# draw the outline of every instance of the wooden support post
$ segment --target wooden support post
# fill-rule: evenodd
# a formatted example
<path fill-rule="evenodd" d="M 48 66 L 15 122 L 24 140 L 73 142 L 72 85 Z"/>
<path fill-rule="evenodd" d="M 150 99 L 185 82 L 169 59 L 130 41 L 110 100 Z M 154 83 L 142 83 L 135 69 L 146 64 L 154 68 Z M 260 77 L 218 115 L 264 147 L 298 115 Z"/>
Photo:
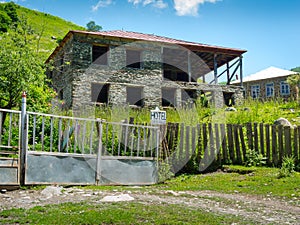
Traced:
<path fill-rule="evenodd" d="M 226 64 L 227 78 L 227 84 L 230 84 L 230 69 L 228 61 Z"/>
<path fill-rule="evenodd" d="M 193 81 L 192 80 L 191 65 L 191 55 L 190 57 L 191 53 L 192 52 L 188 51 L 188 70 L 189 82 Z"/>
<path fill-rule="evenodd" d="M 243 59 L 242 61 L 243 57 L 241 55 L 240 57 L 240 63 L 239 61 L 240 67 L 240 86 L 243 86 Z"/>
<path fill-rule="evenodd" d="M 217 54 L 214 54 L 214 84 L 218 84 L 218 74 L 217 70 L 218 66 L 217 61 Z"/>

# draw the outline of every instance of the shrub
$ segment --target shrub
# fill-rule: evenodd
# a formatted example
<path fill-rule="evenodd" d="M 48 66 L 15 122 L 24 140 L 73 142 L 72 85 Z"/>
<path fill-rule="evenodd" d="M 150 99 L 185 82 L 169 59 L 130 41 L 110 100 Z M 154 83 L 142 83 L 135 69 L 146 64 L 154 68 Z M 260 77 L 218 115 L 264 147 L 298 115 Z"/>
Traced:
<path fill-rule="evenodd" d="M 264 156 L 261 154 L 260 154 L 254 150 L 249 150 L 246 155 L 245 164 L 245 166 L 249 167 L 254 166 L 262 166 L 266 164 L 266 157 L 262 157 Z"/>
<path fill-rule="evenodd" d="M 295 158 L 293 157 L 284 157 L 283 160 L 282 165 L 279 171 L 278 178 L 282 178 L 291 176 L 292 174 L 295 170 Z"/>

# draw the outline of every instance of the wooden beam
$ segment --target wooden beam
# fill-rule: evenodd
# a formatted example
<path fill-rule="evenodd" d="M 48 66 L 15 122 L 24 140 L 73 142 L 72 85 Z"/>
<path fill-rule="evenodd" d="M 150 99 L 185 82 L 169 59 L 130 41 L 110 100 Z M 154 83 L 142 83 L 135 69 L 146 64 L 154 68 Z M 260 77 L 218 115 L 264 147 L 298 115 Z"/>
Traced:
<path fill-rule="evenodd" d="M 240 73 L 240 86 L 243 86 L 243 59 L 242 61 L 243 57 L 242 56 L 238 57 L 241 59 L 239 59 Z"/>
<path fill-rule="evenodd" d="M 217 55 L 218 54 L 214 54 L 214 83 L 217 84 L 218 84 L 218 71 L 216 70 L 218 70 Z"/>

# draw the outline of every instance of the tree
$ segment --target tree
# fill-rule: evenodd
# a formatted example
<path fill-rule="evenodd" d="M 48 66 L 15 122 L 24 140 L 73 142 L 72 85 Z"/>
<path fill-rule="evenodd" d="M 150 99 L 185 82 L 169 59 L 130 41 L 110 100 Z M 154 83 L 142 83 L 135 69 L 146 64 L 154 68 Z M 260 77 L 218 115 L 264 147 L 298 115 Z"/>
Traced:
<path fill-rule="evenodd" d="M 3 11 L 0 11 L 0 31 L 3 32 L 7 32 L 12 22 L 11 18 Z"/>
<path fill-rule="evenodd" d="M 17 13 L 17 9 L 16 11 L 17 6 L 14 2 L 10 2 L 6 4 L 5 3 L 4 9 L 8 16 L 11 18 L 12 22 L 12 23 L 17 24 L 19 20 Z"/>
<path fill-rule="evenodd" d="M 288 83 L 294 88 L 296 95 L 296 100 L 298 100 L 299 101 L 299 105 L 300 103 L 299 95 L 300 79 L 300 74 L 294 74 L 296 75 L 289 76 L 287 80 Z"/>
<path fill-rule="evenodd" d="M 90 21 L 86 26 L 88 31 L 98 31 L 102 30 L 102 26 L 96 24 L 95 21 Z"/>
<path fill-rule="evenodd" d="M 296 67 L 292 69 L 291 70 L 291 71 L 298 72 L 300 73 L 300 67 Z"/>
<path fill-rule="evenodd" d="M 29 108 L 33 108 L 46 109 L 50 99 L 51 99 L 53 93 L 45 83 L 44 63 L 39 58 L 37 53 L 34 49 L 36 38 L 35 36 L 30 34 L 32 31 L 25 20 L 21 22 L 16 29 L 0 35 L 0 108 L 9 109 L 19 107 L 21 100 L 21 95 L 23 91 L 29 92 L 27 100 Z"/>

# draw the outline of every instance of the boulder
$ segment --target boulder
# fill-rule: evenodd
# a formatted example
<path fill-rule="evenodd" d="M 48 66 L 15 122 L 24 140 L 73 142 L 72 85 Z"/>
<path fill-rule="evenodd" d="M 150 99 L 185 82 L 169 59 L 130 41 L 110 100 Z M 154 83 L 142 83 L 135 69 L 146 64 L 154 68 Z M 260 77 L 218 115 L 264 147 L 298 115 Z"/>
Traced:
<path fill-rule="evenodd" d="M 41 191 L 41 194 L 47 198 L 50 198 L 54 196 L 58 196 L 62 194 L 62 192 L 63 188 L 59 186 L 58 187 L 54 186 L 47 186 L 46 188 Z"/>
<path fill-rule="evenodd" d="M 289 127 L 293 128 L 293 125 L 286 119 L 284 118 L 280 118 L 274 121 L 274 125 L 276 125 L 289 126 Z"/>
<path fill-rule="evenodd" d="M 99 201 L 106 202 L 118 202 L 129 201 L 133 201 L 134 199 L 134 198 L 127 194 L 119 194 L 121 195 L 110 196 L 106 196 Z"/>

